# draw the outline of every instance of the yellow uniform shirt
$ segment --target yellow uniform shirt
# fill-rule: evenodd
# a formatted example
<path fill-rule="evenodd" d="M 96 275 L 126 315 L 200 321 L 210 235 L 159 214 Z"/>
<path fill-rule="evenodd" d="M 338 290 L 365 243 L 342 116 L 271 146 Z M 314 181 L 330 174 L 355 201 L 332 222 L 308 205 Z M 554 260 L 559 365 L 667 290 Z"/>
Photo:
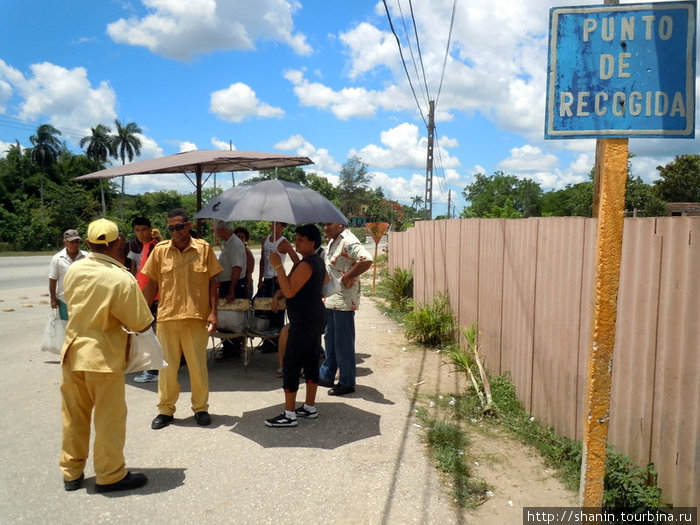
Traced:
<path fill-rule="evenodd" d="M 124 370 L 128 337 L 122 326 L 136 332 L 148 328 L 153 319 L 145 299 L 133 275 L 121 264 L 109 256 L 91 252 L 88 257 L 75 262 L 69 268 L 64 279 L 64 289 L 69 315 L 66 331 L 66 337 L 61 356 L 61 362 L 67 359 L 72 371 L 119 372 Z"/>
<path fill-rule="evenodd" d="M 181 252 L 172 244 L 172 240 L 164 241 L 155 246 L 141 271 L 145 275 L 157 282 L 160 295 L 157 316 L 159 322 L 187 319 L 197 319 L 206 321 L 210 313 L 209 280 L 221 272 L 222 268 L 209 244 L 205 240 L 192 238 L 189 246 Z"/>

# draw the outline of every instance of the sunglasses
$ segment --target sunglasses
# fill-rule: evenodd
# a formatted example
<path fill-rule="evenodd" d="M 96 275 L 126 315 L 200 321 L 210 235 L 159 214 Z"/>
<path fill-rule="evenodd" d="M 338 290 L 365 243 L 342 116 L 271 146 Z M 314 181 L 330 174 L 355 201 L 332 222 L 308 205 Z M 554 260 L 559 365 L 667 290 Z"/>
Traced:
<path fill-rule="evenodd" d="M 168 225 L 167 228 L 170 232 L 183 230 L 187 225 L 187 223 L 181 223 L 173 225 Z"/>

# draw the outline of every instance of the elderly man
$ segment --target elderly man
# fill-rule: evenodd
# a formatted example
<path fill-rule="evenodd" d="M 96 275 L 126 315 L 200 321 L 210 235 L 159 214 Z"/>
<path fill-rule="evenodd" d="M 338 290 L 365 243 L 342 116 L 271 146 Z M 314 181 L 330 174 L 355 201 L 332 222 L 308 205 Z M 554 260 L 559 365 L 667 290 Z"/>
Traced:
<path fill-rule="evenodd" d="M 149 328 L 153 318 L 135 279 L 117 259 L 122 249 L 117 224 L 105 219 L 98 219 L 88 225 L 87 242 L 92 253 L 69 267 L 64 280 L 65 292 L 69 315 L 61 357 L 62 373 L 61 385 L 63 432 L 60 466 L 63 472 L 65 491 L 72 491 L 81 488 L 84 478 L 84 469 L 89 451 L 91 416 L 95 427 L 94 451 L 95 491 L 102 492 L 134 489 L 144 485 L 148 481 L 144 474 L 133 474 L 126 470 L 123 452 L 126 433 L 125 369 L 128 337 L 123 327 L 136 331 L 143 331 Z"/>
<path fill-rule="evenodd" d="M 229 302 L 237 298 L 246 298 L 247 264 L 246 247 L 234 232 L 232 226 L 226 221 L 218 220 L 214 226 L 215 236 L 225 241 L 218 259 L 223 269 L 217 277 L 219 284 L 219 298 Z M 231 359 L 240 354 L 240 339 L 234 340 L 224 340 L 220 354 L 215 358 L 219 361 Z"/>
<path fill-rule="evenodd" d="M 71 229 L 64 232 L 63 237 L 64 249 L 54 255 L 50 263 L 49 270 L 49 291 L 51 308 L 58 308 L 60 318 L 64 320 L 68 319 L 66 304 L 64 295 L 63 282 L 66 272 L 72 263 L 89 255 L 80 249 L 81 238 L 77 230 Z"/>
<path fill-rule="evenodd" d="M 140 272 L 151 279 L 143 292 L 149 305 L 159 292 L 157 335 L 163 348 L 164 358 L 168 366 L 160 370 L 158 384 L 158 413 L 150 427 L 155 430 L 168 426 L 174 419 L 175 407 L 179 394 L 178 371 L 181 358 L 184 354 L 190 376 L 192 408 L 197 425 L 208 426 L 211 422 L 208 406 L 209 389 L 206 352 L 209 335 L 217 329 L 217 309 L 218 284 L 216 277 L 222 269 L 211 247 L 205 240 L 193 238 L 190 234 L 191 224 L 184 209 L 174 209 L 167 214 L 167 227 L 173 239 L 157 243 Z"/>
<path fill-rule="evenodd" d="M 346 229 L 344 225 L 336 223 L 324 223 L 324 231 L 329 242 L 325 255 L 326 266 L 341 283 L 341 291 L 326 298 L 326 306 L 328 315 L 325 338 L 326 357 L 320 369 L 319 385 L 330 387 L 329 394 L 339 396 L 354 392 L 356 379 L 355 336 L 354 313 L 359 307 L 361 293 L 359 276 L 370 268 L 373 262 L 372 257 L 353 233 Z M 338 384 L 334 385 L 335 373 L 340 368 L 340 378 Z"/>

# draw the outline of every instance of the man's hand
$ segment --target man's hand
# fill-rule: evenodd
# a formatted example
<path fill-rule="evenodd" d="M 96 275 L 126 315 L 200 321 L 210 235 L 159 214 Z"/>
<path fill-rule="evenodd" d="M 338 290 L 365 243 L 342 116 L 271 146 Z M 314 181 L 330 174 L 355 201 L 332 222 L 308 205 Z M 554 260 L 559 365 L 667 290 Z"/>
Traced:
<path fill-rule="evenodd" d="M 209 334 L 210 334 L 214 333 L 217 329 L 218 325 L 218 317 L 216 312 L 212 311 L 208 317 L 207 320 L 207 329 Z"/>
<path fill-rule="evenodd" d="M 273 268 L 281 264 L 281 259 L 280 255 L 276 252 L 272 252 L 269 257 L 269 260 L 270 264 Z"/>

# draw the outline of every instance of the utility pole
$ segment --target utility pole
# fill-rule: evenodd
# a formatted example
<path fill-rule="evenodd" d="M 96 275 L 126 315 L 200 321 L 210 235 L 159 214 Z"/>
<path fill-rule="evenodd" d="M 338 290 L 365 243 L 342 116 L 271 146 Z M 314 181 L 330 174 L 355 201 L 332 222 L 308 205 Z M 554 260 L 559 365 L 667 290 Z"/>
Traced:
<path fill-rule="evenodd" d="M 433 152 L 434 130 L 434 114 L 435 102 L 430 99 L 429 104 L 428 139 L 427 153 L 426 174 L 425 207 L 427 219 L 432 220 L 432 190 L 433 168 Z"/>
<path fill-rule="evenodd" d="M 448 190 L 448 198 L 447 215 L 447 219 L 450 219 L 451 217 L 451 190 Z"/>

